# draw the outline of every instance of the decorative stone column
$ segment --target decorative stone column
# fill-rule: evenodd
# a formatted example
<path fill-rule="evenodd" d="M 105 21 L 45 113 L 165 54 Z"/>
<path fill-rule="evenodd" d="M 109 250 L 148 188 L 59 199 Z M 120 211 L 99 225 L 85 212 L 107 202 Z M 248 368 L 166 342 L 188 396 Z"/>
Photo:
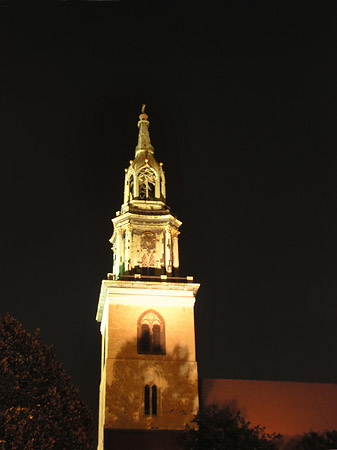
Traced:
<path fill-rule="evenodd" d="M 179 253 L 178 240 L 178 236 L 180 233 L 178 230 L 174 229 L 172 229 L 171 234 L 172 234 L 173 246 L 173 268 L 177 270 L 179 269 Z"/>
<path fill-rule="evenodd" d="M 130 270 L 130 265 L 131 251 L 130 251 L 132 236 L 132 226 L 131 224 L 127 224 L 125 230 L 124 249 L 125 247 L 124 258 L 124 263 L 125 273 L 128 273 Z"/>
<path fill-rule="evenodd" d="M 172 272 L 172 239 L 170 231 L 171 227 L 168 225 L 165 230 L 165 264 L 166 272 L 169 274 L 173 273 Z"/>

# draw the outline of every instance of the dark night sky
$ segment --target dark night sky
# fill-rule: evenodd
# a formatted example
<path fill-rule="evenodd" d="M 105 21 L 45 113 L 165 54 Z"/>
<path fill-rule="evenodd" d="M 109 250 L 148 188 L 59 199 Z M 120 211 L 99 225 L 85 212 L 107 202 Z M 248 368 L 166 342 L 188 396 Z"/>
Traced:
<path fill-rule="evenodd" d="M 201 284 L 196 307 L 197 352 L 201 377 L 336 382 L 337 299 L 336 122 L 337 117 L 336 5 L 319 1 L 314 9 L 302 2 L 233 2 L 220 11 L 214 2 L 193 7 L 182 2 L 56 2 L 49 4 L 27 0 L 24 6 L 0 6 L 0 52 L 1 250 L 1 313 L 10 312 L 30 331 L 39 327 L 46 343 L 53 344 L 57 355 L 91 407 L 97 409 L 100 362 L 100 333 L 95 318 L 100 282 L 111 269 L 110 237 L 113 229 L 110 221 L 122 202 L 124 168 L 133 156 L 137 138 L 137 122 L 141 104 L 146 102 L 151 125 L 150 130 L 157 160 L 163 161 L 167 179 L 168 203 L 182 222 L 180 241 L 182 275 L 193 275 Z"/>

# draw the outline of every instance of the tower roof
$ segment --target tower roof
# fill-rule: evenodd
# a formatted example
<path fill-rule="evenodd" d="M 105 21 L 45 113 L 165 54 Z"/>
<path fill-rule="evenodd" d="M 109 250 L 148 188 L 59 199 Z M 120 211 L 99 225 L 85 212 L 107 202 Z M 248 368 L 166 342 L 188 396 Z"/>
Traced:
<path fill-rule="evenodd" d="M 170 213 L 170 209 L 166 203 L 166 189 L 165 174 L 161 163 L 157 163 L 154 153 L 154 149 L 150 141 L 148 116 L 145 112 L 145 105 L 143 105 L 138 123 L 139 133 L 136 149 L 135 159 L 130 161 L 129 167 L 125 169 L 124 194 L 124 200 L 120 210 L 113 219 L 114 231 L 110 241 L 114 252 L 113 277 L 118 280 L 121 276 L 139 275 L 144 274 L 151 276 L 167 275 L 177 277 L 179 266 L 178 237 L 181 222 Z"/>
<path fill-rule="evenodd" d="M 138 141 L 135 151 L 135 158 L 131 164 L 134 171 L 136 172 L 143 166 L 147 165 L 153 169 L 158 173 L 160 172 L 160 165 L 157 161 L 154 155 L 154 148 L 151 143 L 149 128 L 150 123 L 148 119 L 148 115 L 145 113 L 145 109 L 146 105 L 144 104 L 142 105 L 141 114 L 139 115 L 138 128 L 139 128 Z"/>

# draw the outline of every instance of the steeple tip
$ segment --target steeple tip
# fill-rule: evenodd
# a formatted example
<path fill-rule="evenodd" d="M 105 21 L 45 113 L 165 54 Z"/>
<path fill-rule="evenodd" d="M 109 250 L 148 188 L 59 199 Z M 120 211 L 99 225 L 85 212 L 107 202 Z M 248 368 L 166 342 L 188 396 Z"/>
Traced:
<path fill-rule="evenodd" d="M 150 124 L 148 120 L 148 116 L 145 112 L 145 108 L 146 106 L 144 103 L 142 106 L 141 113 L 139 116 L 138 126 L 139 130 L 138 143 L 136 147 L 136 156 L 139 151 L 148 151 L 152 153 L 154 152 L 153 146 L 151 144 L 149 132 L 149 126 Z"/>
<path fill-rule="evenodd" d="M 141 114 L 139 115 L 139 119 L 142 120 L 146 120 L 148 119 L 148 115 L 145 112 L 145 110 L 146 104 L 142 104 Z"/>

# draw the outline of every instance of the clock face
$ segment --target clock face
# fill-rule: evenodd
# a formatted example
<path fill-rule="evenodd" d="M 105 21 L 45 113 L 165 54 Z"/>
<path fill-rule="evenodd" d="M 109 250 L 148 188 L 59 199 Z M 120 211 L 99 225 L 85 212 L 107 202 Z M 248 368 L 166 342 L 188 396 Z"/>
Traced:
<path fill-rule="evenodd" d="M 156 234 L 150 231 L 146 231 L 142 233 L 141 238 L 141 248 L 150 250 L 155 249 L 156 245 Z"/>

